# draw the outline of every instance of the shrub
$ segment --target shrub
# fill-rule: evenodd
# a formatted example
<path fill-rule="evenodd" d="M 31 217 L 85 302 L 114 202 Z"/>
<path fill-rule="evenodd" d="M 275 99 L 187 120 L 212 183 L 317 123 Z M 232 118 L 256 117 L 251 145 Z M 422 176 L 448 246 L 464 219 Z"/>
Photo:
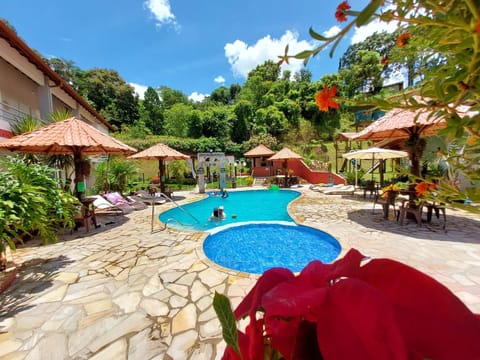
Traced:
<path fill-rule="evenodd" d="M 0 172 L 0 252 L 4 252 L 7 244 L 13 251 L 15 247 L 15 239 L 21 242 L 24 236 L 30 236 L 38 234 L 45 243 L 57 241 L 57 227 L 74 228 L 74 216 L 80 203 L 75 197 L 61 189 L 58 182 L 54 178 L 52 169 L 45 165 L 37 164 L 26 164 L 17 157 L 8 157 L 6 161 L 0 163 L 7 170 Z"/>

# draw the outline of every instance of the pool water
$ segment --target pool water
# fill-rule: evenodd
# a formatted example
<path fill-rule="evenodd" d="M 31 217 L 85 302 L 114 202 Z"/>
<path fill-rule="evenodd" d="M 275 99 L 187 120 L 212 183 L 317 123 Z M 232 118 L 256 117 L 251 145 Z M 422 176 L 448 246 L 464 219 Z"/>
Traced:
<path fill-rule="evenodd" d="M 208 198 L 171 209 L 161 214 L 159 218 L 164 223 L 171 227 L 183 230 L 196 231 L 208 231 L 218 227 L 252 221 L 260 222 L 265 221 L 284 221 L 293 222 L 287 211 L 287 204 L 300 195 L 299 191 L 289 190 L 251 190 L 249 191 L 236 191 L 228 192 L 228 197 L 214 196 L 211 193 Z M 223 205 L 226 216 L 224 219 L 210 219 L 214 208 L 218 208 Z"/>
<path fill-rule="evenodd" d="M 309 227 L 292 224 L 288 225 L 282 224 L 262 223 L 264 224 L 250 224 L 232 227 L 210 235 L 204 241 L 203 248 L 205 255 L 211 260 L 220 265 L 230 269 L 244 272 L 260 274 L 271 267 L 282 267 L 287 268 L 294 272 L 300 272 L 311 260 L 319 260 L 325 263 L 330 263 L 339 255 L 341 248 L 337 240 L 327 233 Z"/>

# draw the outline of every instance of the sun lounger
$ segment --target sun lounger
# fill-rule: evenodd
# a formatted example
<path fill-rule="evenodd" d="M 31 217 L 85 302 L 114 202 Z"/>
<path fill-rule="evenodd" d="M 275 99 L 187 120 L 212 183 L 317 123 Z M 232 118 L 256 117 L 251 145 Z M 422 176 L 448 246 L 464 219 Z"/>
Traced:
<path fill-rule="evenodd" d="M 111 192 L 113 193 L 107 193 L 103 195 L 105 199 L 106 199 L 113 204 L 121 207 L 127 205 L 132 207 L 133 209 L 138 210 L 142 210 L 146 208 L 148 206 L 144 203 L 133 200 L 128 200 L 123 197 L 120 193 L 116 192 Z"/>
<path fill-rule="evenodd" d="M 166 201 L 166 199 L 159 194 L 161 193 L 156 193 L 156 195 L 155 196 L 151 194 L 145 190 L 139 190 L 135 192 L 135 195 L 142 198 L 142 199 L 155 200 L 156 202 L 155 201 L 156 204 L 161 203 L 162 200 Z"/>
<path fill-rule="evenodd" d="M 145 198 L 141 196 L 137 195 L 131 195 L 126 198 L 132 201 L 140 202 L 148 205 L 152 205 L 154 202 L 156 205 L 160 205 L 165 203 L 166 201 L 165 199 L 158 197 L 153 197 Z"/>
<path fill-rule="evenodd" d="M 330 195 L 353 195 L 355 190 L 355 186 L 351 185 L 343 185 L 339 187 L 333 187 L 329 190 L 327 190 L 323 191 L 323 194 Z"/>
<path fill-rule="evenodd" d="M 328 184 L 325 186 L 321 186 L 311 187 L 312 190 L 318 192 L 324 193 L 328 191 L 331 191 L 336 189 L 340 189 L 346 186 L 342 184 L 332 185 Z"/>
<path fill-rule="evenodd" d="M 114 214 L 116 215 L 132 213 L 135 209 L 131 206 L 127 204 L 116 205 L 110 202 L 101 195 L 94 195 L 90 197 L 95 199 L 93 203 L 95 209 L 95 213 L 100 214 Z"/>

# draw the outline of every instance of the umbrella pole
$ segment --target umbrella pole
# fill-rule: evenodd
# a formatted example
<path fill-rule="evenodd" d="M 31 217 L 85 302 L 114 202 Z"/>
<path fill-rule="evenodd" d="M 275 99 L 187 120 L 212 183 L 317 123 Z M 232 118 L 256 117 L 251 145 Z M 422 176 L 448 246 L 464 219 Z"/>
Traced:
<path fill-rule="evenodd" d="M 75 173 L 74 184 L 74 193 L 76 197 L 80 200 L 81 200 L 82 196 L 82 192 L 79 191 L 79 184 L 82 180 L 82 171 L 81 166 L 82 158 L 81 154 L 77 153 L 74 153 L 74 169 Z"/>
<path fill-rule="evenodd" d="M 159 171 L 160 189 L 161 193 L 164 193 L 165 191 L 165 185 L 163 181 L 164 172 L 163 159 L 159 159 Z"/>

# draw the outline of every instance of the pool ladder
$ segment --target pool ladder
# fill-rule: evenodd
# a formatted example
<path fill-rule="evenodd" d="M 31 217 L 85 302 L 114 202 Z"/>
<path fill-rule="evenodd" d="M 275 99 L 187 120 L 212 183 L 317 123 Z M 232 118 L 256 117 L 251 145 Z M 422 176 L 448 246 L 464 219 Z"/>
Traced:
<path fill-rule="evenodd" d="M 155 200 L 158 198 L 162 198 L 173 203 L 174 205 L 192 218 L 196 223 L 200 223 L 200 221 L 187 210 L 185 209 L 179 204 L 176 201 L 169 197 L 165 194 L 160 192 L 157 197 L 157 194 L 153 194 L 152 208 L 151 225 L 151 233 L 155 233 L 154 232 L 155 206 Z M 160 231 L 164 231 L 167 227 L 167 225 L 168 221 L 173 220 L 182 225 L 186 225 L 184 224 L 183 224 L 179 221 L 173 218 L 168 218 L 163 229 L 160 229 Z"/>

